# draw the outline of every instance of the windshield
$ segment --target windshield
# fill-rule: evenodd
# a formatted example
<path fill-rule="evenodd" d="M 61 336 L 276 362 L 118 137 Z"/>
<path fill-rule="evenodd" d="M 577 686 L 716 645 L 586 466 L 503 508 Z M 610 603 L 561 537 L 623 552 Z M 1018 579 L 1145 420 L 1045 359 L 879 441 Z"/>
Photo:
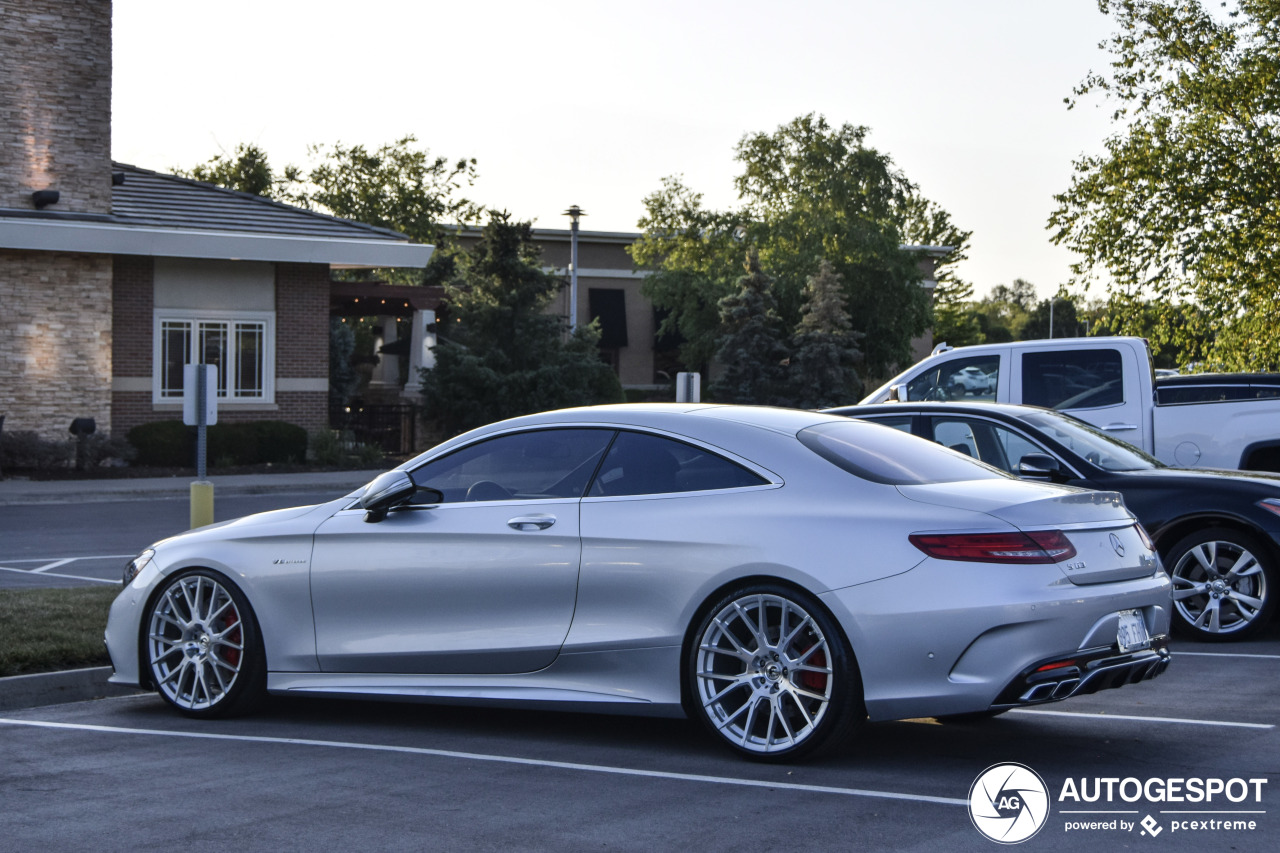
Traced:
<path fill-rule="evenodd" d="M 1039 428 L 1049 437 L 1094 465 L 1108 471 L 1125 471 L 1146 470 L 1164 466 L 1158 460 L 1135 447 L 1102 431 L 1082 421 L 1065 415 L 1037 412 L 1024 415 L 1023 420 Z"/>

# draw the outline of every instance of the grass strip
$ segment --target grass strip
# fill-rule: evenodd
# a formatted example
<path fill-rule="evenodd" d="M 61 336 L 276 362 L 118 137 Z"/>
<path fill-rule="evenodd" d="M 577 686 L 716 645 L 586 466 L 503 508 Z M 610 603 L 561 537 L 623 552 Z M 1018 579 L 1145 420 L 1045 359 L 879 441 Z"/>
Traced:
<path fill-rule="evenodd" d="M 116 585 L 68 588 L 0 590 L 0 677 L 108 665 L 110 661 L 103 640 L 109 606 L 120 590 Z"/>

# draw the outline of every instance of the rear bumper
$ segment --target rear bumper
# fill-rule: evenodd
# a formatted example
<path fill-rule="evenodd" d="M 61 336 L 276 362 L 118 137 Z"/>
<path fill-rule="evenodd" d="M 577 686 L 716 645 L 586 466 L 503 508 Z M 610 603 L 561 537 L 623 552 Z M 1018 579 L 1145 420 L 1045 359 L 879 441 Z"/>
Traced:
<path fill-rule="evenodd" d="M 1023 671 L 1006 686 L 992 706 L 993 710 L 1043 704 L 1148 680 L 1163 674 L 1171 661 L 1167 636 L 1152 637 L 1151 648 L 1120 655 L 1114 647 L 1083 650 L 1071 655 L 1037 662 Z"/>

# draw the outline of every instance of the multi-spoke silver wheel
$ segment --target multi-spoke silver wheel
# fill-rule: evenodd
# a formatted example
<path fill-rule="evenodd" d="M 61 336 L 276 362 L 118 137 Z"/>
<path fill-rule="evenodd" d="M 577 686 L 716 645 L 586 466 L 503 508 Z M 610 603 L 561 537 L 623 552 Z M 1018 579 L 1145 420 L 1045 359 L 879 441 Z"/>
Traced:
<path fill-rule="evenodd" d="M 150 611 L 145 642 L 146 656 L 154 682 L 161 694 L 179 709 L 193 713 L 221 711 L 248 689 L 241 683 L 256 679 L 256 673 L 245 673 L 253 666 L 254 650 L 248 646 L 257 639 L 241 595 L 210 574 L 198 572 L 177 577 L 162 590 Z"/>
<path fill-rule="evenodd" d="M 745 591 L 718 605 L 703 623 L 691 661 L 693 703 L 706 723 L 732 746 L 753 756 L 790 755 L 806 752 L 843 723 L 828 718 L 848 716 L 847 709 L 836 707 L 846 701 L 850 678 L 843 672 L 847 656 L 833 627 L 822 625 L 829 620 L 796 601 L 796 595 L 783 591 Z"/>
<path fill-rule="evenodd" d="M 1195 534 L 1181 541 L 1170 553 L 1174 610 L 1183 626 L 1204 639 L 1238 639 L 1260 628 L 1273 608 L 1272 579 L 1266 556 L 1249 535 L 1218 529 Z"/>

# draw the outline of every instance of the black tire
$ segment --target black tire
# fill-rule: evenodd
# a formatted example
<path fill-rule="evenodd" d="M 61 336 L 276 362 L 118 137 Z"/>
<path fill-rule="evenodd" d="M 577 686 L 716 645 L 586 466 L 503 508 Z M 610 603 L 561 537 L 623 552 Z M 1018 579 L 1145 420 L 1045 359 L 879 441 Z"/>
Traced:
<path fill-rule="evenodd" d="M 1275 612 L 1277 591 L 1277 572 L 1273 556 L 1255 536 L 1232 528 L 1208 528 L 1191 534 L 1174 544 L 1165 557 L 1165 565 L 1173 580 L 1173 613 L 1175 626 L 1183 634 L 1207 641 L 1231 641 L 1253 636 L 1267 625 Z"/>
<path fill-rule="evenodd" d="M 185 715 L 200 718 L 217 718 L 243 713 L 257 706 L 266 695 L 266 660 L 258 624 L 248 601 L 240 589 L 218 572 L 195 568 L 166 579 L 153 598 L 142 625 L 141 654 L 143 667 L 161 698 Z"/>
<path fill-rule="evenodd" d="M 695 628 L 685 660 L 689 711 L 722 743 L 742 755 L 759 761 L 793 761 L 823 749 L 836 749 L 866 718 L 860 674 L 844 634 L 822 605 L 809 594 L 778 584 L 762 583 L 737 588 L 713 603 Z"/>

